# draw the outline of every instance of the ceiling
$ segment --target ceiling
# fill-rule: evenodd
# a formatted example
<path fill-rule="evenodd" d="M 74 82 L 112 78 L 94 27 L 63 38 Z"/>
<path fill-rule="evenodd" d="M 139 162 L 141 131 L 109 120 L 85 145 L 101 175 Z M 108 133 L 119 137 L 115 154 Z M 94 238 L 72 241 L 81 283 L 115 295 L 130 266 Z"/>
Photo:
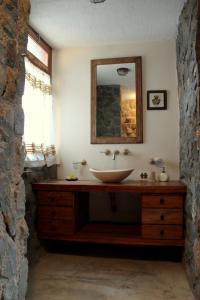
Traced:
<path fill-rule="evenodd" d="M 111 44 L 121 44 L 145 41 L 153 41 L 157 40 L 170 39 L 176 36 L 178 17 L 184 4 L 185 0 L 107 0 L 103 3 L 99 4 L 93 4 L 88 0 L 31 0 L 31 8 L 30 23 L 33 28 L 40 33 L 43 38 L 54 48 L 108 45 Z"/>
<path fill-rule="evenodd" d="M 113 64 L 101 65 L 97 65 L 97 85 L 118 85 L 123 86 L 130 89 L 135 89 L 135 64 L 133 63 L 122 63 L 120 64 Z M 124 76 L 119 76 L 116 69 L 124 67 L 122 68 L 128 68 L 129 70 L 128 74 Z"/>

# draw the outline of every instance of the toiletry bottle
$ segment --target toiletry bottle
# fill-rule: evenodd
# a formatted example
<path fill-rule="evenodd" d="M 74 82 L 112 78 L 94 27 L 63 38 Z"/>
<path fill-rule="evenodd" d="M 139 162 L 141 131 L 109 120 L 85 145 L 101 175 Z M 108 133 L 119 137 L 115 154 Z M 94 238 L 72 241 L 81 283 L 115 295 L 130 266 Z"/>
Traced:
<path fill-rule="evenodd" d="M 169 180 L 169 176 L 168 175 L 165 171 L 165 170 L 164 166 L 163 169 L 159 176 L 159 181 L 164 182 L 165 182 Z"/>
<path fill-rule="evenodd" d="M 149 179 L 149 181 L 154 182 L 156 181 L 156 174 L 153 170 L 150 174 Z"/>

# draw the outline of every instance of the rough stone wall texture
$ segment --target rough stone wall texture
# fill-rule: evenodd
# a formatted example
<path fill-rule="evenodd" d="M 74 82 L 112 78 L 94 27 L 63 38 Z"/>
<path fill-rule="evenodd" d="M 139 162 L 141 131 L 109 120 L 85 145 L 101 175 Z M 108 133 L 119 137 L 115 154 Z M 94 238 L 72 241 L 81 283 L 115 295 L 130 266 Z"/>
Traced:
<path fill-rule="evenodd" d="M 99 85 L 97 88 L 97 136 L 103 136 L 107 137 L 112 136 L 121 136 L 121 112 L 120 103 L 121 99 L 120 90 L 120 86 L 116 85 Z"/>
<path fill-rule="evenodd" d="M 23 177 L 25 185 L 26 205 L 26 213 L 25 217 L 29 230 L 29 234 L 27 248 L 27 255 L 29 263 L 29 266 L 33 266 L 38 260 L 38 258 L 40 254 L 40 250 L 42 249 L 41 244 L 37 237 L 36 226 L 36 198 L 34 193 L 32 189 L 32 184 L 39 181 L 42 181 L 50 179 L 57 179 L 57 166 L 56 165 L 49 167 L 31 168 L 27 169 L 25 173 L 24 171 Z"/>
<path fill-rule="evenodd" d="M 200 151 L 197 147 L 196 133 L 196 129 L 199 122 L 198 104 L 200 81 L 199 82 L 200 59 L 200 38 L 199 34 L 200 26 L 199 10 L 200 0 L 187 0 L 180 17 L 179 22 L 177 41 L 177 64 L 179 91 L 180 107 L 180 167 L 181 177 L 187 185 L 188 191 L 186 199 L 186 236 L 185 259 L 189 278 L 193 289 L 197 299 L 200 299 Z"/>
<path fill-rule="evenodd" d="M 23 170 L 23 155 L 22 146 L 23 122 L 24 117 L 21 105 L 21 99 L 24 88 L 24 67 L 23 54 L 26 50 L 27 40 L 27 27 L 30 4 L 28 0 L 0 0 L 0 299 L 7 300 L 21 300 L 25 299 L 28 266 L 26 256 L 26 243 L 28 232 L 26 223 L 24 219 L 25 209 L 25 200 L 24 183 L 21 177 Z"/>

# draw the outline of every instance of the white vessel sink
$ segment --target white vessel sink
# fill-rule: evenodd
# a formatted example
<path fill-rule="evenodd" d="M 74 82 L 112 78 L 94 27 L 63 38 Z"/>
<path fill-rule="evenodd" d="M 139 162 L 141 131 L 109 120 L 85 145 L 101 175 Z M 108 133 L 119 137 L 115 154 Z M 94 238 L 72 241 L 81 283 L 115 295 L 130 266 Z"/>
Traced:
<path fill-rule="evenodd" d="M 120 182 L 130 175 L 134 169 L 127 169 L 109 170 L 99 170 L 91 168 L 90 167 L 90 172 L 98 179 L 103 182 L 108 183 L 118 183 Z"/>

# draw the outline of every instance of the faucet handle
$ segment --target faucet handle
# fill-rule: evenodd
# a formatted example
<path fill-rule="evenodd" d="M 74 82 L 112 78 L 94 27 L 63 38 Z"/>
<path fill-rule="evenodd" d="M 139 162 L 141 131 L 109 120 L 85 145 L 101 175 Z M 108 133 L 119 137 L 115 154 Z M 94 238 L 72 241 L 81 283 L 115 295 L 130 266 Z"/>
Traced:
<path fill-rule="evenodd" d="M 127 155 L 130 154 L 130 150 L 128 149 L 124 149 L 123 151 L 123 155 Z"/>
<path fill-rule="evenodd" d="M 87 161 L 83 159 L 81 162 L 82 167 L 83 166 L 87 165 Z"/>
<path fill-rule="evenodd" d="M 114 153 L 115 155 L 119 155 L 120 153 L 120 151 L 119 150 L 115 150 Z"/>
<path fill-rule="evenodd" d="M 105 153 L 103 154 L 108 155 L 112 152 L 108 149 L 104 150 L 106 151 L 100 151 L 100 153 Z"/>
<path fill-rule="evenodd" d="M 73 163 L 73 166 L 80 165 L 84 166 L 87 165 L 87 161 L 84 159 L 81 161 L 73 161 L 72 165 Z"/>

